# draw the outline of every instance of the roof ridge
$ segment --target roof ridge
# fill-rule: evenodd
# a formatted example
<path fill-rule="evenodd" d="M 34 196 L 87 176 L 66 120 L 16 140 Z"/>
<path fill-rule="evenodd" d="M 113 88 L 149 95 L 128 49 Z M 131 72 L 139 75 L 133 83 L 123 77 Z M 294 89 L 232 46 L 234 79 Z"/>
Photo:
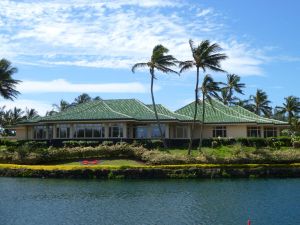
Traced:
<path fill-rule="evenodd" d="M 230 107 L 224 104 L 220 101 L 215 100 L 216 103 L 217 101 L 217 104 L 221 104 L 222 106 L 227 107 L 232 110 L 239 115 L 238 117 L 242 119 L 253 120 L 257 123 L 261 123 L 258 121 L 260 120 L 267 123 L 267 122 L 271 123 L 269 122 L 273 123 L 266 118 L 264 118 L 255 114 L 255 117 L 254 118 L 250 116 L 245 115 L 237 111 L 232 107 Z"/>
<path fill-rule="evenodd" d="M 149 111 L 153 112 L 151 113 L 156 113 L 148 107 L 146 107 L 148 106 L 139 100 L 137 99 L 133 99 L 136 101 L 145 108 Z M 171 117 L 171 116 L 159 113 L 156 114 L 160 114 L 160 115 L 168 117 L 172 119 L 176 119 L 177 121 L 177 118 Z M 156 103 L 155 105 L 157 105 Z"/>
<path fill-rule="evenodd" d="M 111 111 L 124 116 L 129 118 L 133 119 L 131 116 L 124 114 L 120 112 L 118 112 L 114 110 L 109 106 L 107 105 L 109 104 L 105 103 L 105 100 L 99 100 L 102 101 L 105 106 L 110 110 L 111 110 Z"/>
<path fill-rule="evenodd" d="M 237 117 L 233 115 L 231 115 L 221 110 L 216 107 L 213 109 L 216 110 L 230 117 Z M 249 118 L 243 118 L 249 121 L 250 120 L 251 121 Z M 242 119 L 240 117 L 237 118 Z M 212 107 L 213 107 L 213 106 L 212 105 Z M 255 120 L 255 122 L 256 122 L 256 121 Z"/>
<path fill-rule="evenodd" d="M 74 113 L 74 111 L 78 110 L 78 108 L 79 107 L 80 107 L 79 109 L 81 109 L 84 105 L 91 105 L 89 104 L 94 103 L 94 101 L 89 101 L 81 103 L 80 103 L 76 105 L 69 107 L 62 111 L 55 113 L 57 114 L 45 116 L 41 118 L 42 122 L 43 120 L 47 120 L 49 118 L 54 118 L 61 115 L 65 115 L 70 113 Z M 83 111 L 85 111 L 91 108 L 92 106 L 91 107 L 87 106 L 89 107 L 85 109 L 83 107 Z"/>
<path fill-rule="evenodd" d="M 241 108 L 243 110 L 247 110 L 250 114 L 254 114 L 252 115 L 256 117 L 254 118 L 260 120 L 275 124 L 275 123 L 273 122 L 277 120 L 266 118 L 265 118 L 254 113 L 240 106 L 234 106 L 236 107 L 232 107 L 234 111 L 235 111 L 240 114 L 243 115 L 244 114 L 241 114 L 242 113 L 236 111 L 234 108 Z M 279 121 L 278 119 L 278 122 L 282 122 L 284 121 Z"/>
<path fill-rule="evenodd" d="M 160 105 L 165 109 L 172 113 L 173 114 L 175 114 L 181 116 L 187 117 L 193 119 L 192 117 L 185 115 L 180 114 L 173 111 L 169 110 L 170 109 L 166 107 L 162 104 L 158 104 Z"/>

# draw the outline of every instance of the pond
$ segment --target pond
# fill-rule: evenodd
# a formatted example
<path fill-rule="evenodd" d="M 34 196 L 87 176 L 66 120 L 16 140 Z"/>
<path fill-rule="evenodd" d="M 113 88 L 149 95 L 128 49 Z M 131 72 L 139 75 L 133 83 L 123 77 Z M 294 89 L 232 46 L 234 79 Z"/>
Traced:
<path fill-rule="evenodd" d="M 15 178 L 0 178 L 0 225 L 7 225 L 84 225 L 88 224 L 115 225 L 175 225 L 179 224 L 194 225 L 245 225 L 250 217 L 253 225 L 291 225 L 300 224 L 300 179 L 226 179 L 204 180 L 109 180 L 105 181 L 91 180 Z"/>

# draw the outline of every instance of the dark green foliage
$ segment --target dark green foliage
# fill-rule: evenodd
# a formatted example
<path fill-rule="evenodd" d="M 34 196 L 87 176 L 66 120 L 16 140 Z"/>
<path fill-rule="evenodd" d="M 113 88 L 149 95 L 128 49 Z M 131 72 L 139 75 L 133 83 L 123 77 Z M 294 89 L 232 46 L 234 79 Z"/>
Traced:
<path fill-rule="evenodd" d="M 254 138 L 239 138 L 238 137 L 237 142 L 240 143 L 244 146 L 250 147 L 254 147 L 258 148 L 265 147 L 267 146 L 267 142 L 265 138 L 258 138 L 252 137 Z"/>
<path fill-rule="evenodd" d="M 163 141 L 159 140 L 136 140 L 131 144 L 134 146 L 143 146 L 144 148 L 151 149 L 163 148 L 164 146 Z"/>
<path fill-rule="evenodd" d="M 102 145 L 111 146 L 114 144 L 113 141 L 104 141 L 103 140 Z"/>
<path fill-rule="evenodd" d="M 63 146 L 66 147 L 81 147 L 96 146 L 100 144 L 99 141 L 63 141 Z"/>
<path fill-rule="evenodd" d="M 294 141 L 293 144 L 293 148 L 300 148 L 300 141 Z"/>

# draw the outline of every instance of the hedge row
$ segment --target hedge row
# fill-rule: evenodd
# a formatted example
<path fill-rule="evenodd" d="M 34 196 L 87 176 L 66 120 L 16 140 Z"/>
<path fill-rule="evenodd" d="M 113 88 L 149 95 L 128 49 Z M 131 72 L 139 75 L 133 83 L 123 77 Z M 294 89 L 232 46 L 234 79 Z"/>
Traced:
<path fill-rule="evenodd" d="M 139 178 L 143 179 L 162 178 L 252 178 L 281 177 L 279 178 L 288 177 L 300 177 L 300 167 L 289 167 L 288 165 L 285 167 L 268 167 L 260 166 L 253 168 L 246 167 L 242 168 L 229 167 L 211 168 L 192 167 L 182 168 L 135 168 L 113 169 L 99 169 L 87 168 L 68 170 L 61 170 L 57 169 L 53 170 L 33 169 L 22 168 L 18 169 L 4 168 L 0 168 L 0 176 L 21 177 L 59 178 L 79 178 L 102 179 L 135 179 Z"/>

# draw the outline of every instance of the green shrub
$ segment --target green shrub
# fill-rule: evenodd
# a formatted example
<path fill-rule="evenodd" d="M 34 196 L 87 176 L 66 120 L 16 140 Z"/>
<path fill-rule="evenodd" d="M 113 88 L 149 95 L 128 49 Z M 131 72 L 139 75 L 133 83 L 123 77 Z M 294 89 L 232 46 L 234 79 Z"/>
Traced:
<path fill-rule="evenodd" d="M 19 145 L 18 141 L 11 140 L 7 139 L 0 139 L 0 145 L 10 146 L 14 147 Z"/>
<path fill-rule="evenodd" d="M 107 146 L 112 146 L 114 144 L 113 141 L 104 141 L 103 140 L 102 145 Z"/>
<path fill-rule="evenodd" d="M 62 142 L 64 147 L 82 147 L 95 146 L 99 145 L 99 142 L 97 141 L 64 141 Z"/>

